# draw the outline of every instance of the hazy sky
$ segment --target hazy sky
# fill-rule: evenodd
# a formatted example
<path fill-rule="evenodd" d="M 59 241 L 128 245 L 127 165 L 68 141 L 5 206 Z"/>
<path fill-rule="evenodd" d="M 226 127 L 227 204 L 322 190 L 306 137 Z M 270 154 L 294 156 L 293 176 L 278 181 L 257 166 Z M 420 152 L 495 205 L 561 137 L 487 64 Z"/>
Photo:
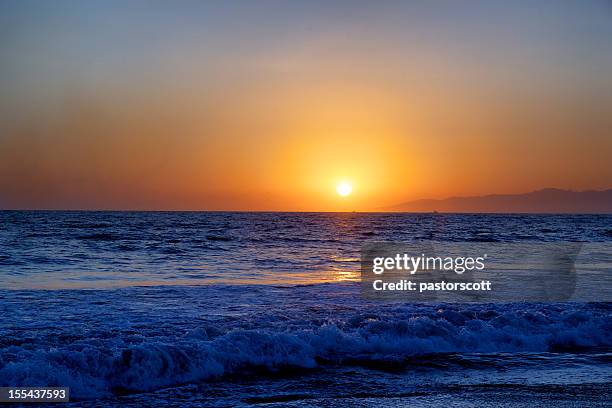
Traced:
<path fill-rule="evenodd" d="M 0 208 L 323 210 L 368 210 L 416 198 L 522 192 L 548 187 L 582 190 L 612 188 L 612 3 L 603 1 L 445 1 L 248 1 L 106 2 L 24 1 L 0 1 Z M 353 184 L 353 194 L 343 199 L 335 193 L 335 185 L 342 180 Z"/>

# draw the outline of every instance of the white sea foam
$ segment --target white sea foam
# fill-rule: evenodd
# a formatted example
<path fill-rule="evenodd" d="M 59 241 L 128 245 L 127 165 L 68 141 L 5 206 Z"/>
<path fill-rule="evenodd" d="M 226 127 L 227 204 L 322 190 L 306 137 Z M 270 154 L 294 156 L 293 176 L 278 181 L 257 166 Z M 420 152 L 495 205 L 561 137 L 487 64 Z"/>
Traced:
<path fill-rule="evenodd" d="M 433 356 L 445 353 L 473 353 L 585 351 L 612 347 L 612 322 L 609 304 L 570 304 L 455 305 L 367 304 L 354 297 L 356 286 L 327 284 L 281 289 L 269 287 L 169 288 L 143 288 L 126 292 L 119 291 L 93 292 L 85 298 L 58 303 L 50 314 L 66 312 L 70 302 L 85 307 L 88 313 L 96 313 L 98 309 L 91 304 L 103 294 L 116 302 L 116 311 L 147 299 L 160 299 L 160 305 L 150 310 L 149 329 L 136 330 L 139 324 L 114 314 L 115 322 L 107 322 L 96 331 L 86 312 L 77 318 L 78 324 L 67 324 L 61 330 L 65 338 L 54 338 L 52 326 L 18 334 L 6 328 L 3 346 L 0 350 L 0 385 L 45 385 L 69 386 L 75 398 L 92 398 L 123 391 L 149 391 L 178 384 L 203 381 L 227 375 L 239 375 L 250 370 L 280 370 L 291 367 L 309 368 L 351 364 L 370 364 L 374 362 L 392 362 L 409 366 L 413 358 L 426 355 Z M 221 297 L 230 298 L 217 314 L 201 321 L 165 319 L 176 312 L 187 310 L 190 301 L 201 299 L 203 309 L 210 310 Z M 185 305 L 175 304 L 162 314 L 164 291 L 169 299 L 185 298 Z M 250 302 L 252 310 L 247 307 L 236 308 L 236 303 Z M 63 295 L 85 296 L 80 293 L 67 291 Z M 82 326 L 89 318 L 91 327 Z"/>

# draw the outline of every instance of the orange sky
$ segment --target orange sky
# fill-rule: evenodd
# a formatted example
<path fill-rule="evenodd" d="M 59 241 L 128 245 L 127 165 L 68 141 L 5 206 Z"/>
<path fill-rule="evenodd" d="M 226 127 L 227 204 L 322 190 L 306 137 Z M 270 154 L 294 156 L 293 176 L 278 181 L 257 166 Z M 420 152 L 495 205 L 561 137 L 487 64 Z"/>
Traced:
<path fill-rule="evenodd" d="M 275 210 L 323 211 L 372 210 L 412 199 L 531 191 L 539 188 L 602 189 L 611 187 L 612 121 L 612 60 L 609 40 L 610 20 L 596 12 L 552 9 L 545 17 L 530 15 L 529 9 L 478 9 L 489 18 L 434 10 L 396 10 L 391 6 L 361 11 L 344 4 L 354 12 L 317 14 L 318 8 L 280 16 L 250 14 L 247 6 L 192 12 L 227 23 L 192 21 L 191 12 L 162 14 L 109 8 L 92 16 L 87 8 L 57 15 L 52 11 L 7 10 L 15 20 L 0 45 L 11 61 L 0 81 L 0 208 L 105 209 Z M 353 184 L 353 194 L 342 199 L 334 189 L 341 180 Z M 116 41 L 117 31 L 130 41 Z"/>

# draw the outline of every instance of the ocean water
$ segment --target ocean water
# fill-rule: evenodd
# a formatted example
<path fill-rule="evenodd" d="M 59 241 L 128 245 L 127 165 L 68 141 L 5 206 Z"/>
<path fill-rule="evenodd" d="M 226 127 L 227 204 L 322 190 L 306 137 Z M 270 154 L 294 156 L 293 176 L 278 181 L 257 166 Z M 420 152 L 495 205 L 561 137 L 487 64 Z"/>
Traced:
<path fill-rule="evenodd" d="M 607 406 L 612 392 L 612 304 L 606 302 L 471 304 L 368 301 L 359 295 L 359 251 L 364 244 L 376 241 L 411 242 L 421 240 L 448 242 L 582 242 L 612 245 L 612 215 L 499 215 L 298 213 L 102 212 L 4 212 L 0 213 L 0 386 L 69 386 L 73 406 L 429 406 L 531 406 L 534 400 L 548 406 Z M 589 266 L 602 279 L 600 285 L 609 283 L 612 261 L 605 253 L 592 259 Z"/>

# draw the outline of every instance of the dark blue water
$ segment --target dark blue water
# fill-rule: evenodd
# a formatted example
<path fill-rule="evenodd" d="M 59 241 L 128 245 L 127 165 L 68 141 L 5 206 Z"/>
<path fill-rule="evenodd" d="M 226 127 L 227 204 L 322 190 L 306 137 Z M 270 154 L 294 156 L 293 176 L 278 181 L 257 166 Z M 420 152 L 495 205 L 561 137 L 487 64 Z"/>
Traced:
<path fill-rule="evenodd" d="M 415 240 L 488 242 L 575 241 L 612 244 L 612 216 L 374 214 L 63 212 L 0 212 L 0 385 L 70 386 L 75 404 L 125 405 L 226 406 L 267 404 L 273 406 L 423 406 L 442 404 L 469 406 L 528 406 L 536 398 L 543 404 L 558 406 L 605 406 L 612 387 L 612 306 L 608 303 L 425 304 L 369 302 L 361 298 L 358 285 L 360 247 L 372 241 L 410 242 Z M 599 273 L 611 271 L 610 259 L 596 259 Z"/>
<path fill-rule="evenodd" d="M 111 212 L 0 212 L 0 265 L 3 279 L 0 288 L 28 288 L 115 287 L 119 286 L 177 284 L 312 283 L 356 279 L 359 266 L 359 250 L 363 244 L 375 241 L 409 242 L 422 239 L 443 241 L 498 242 L 563 241 L 612 242 L 612 216 L 470 215 L 315 213 L 247 213 Z"/>

